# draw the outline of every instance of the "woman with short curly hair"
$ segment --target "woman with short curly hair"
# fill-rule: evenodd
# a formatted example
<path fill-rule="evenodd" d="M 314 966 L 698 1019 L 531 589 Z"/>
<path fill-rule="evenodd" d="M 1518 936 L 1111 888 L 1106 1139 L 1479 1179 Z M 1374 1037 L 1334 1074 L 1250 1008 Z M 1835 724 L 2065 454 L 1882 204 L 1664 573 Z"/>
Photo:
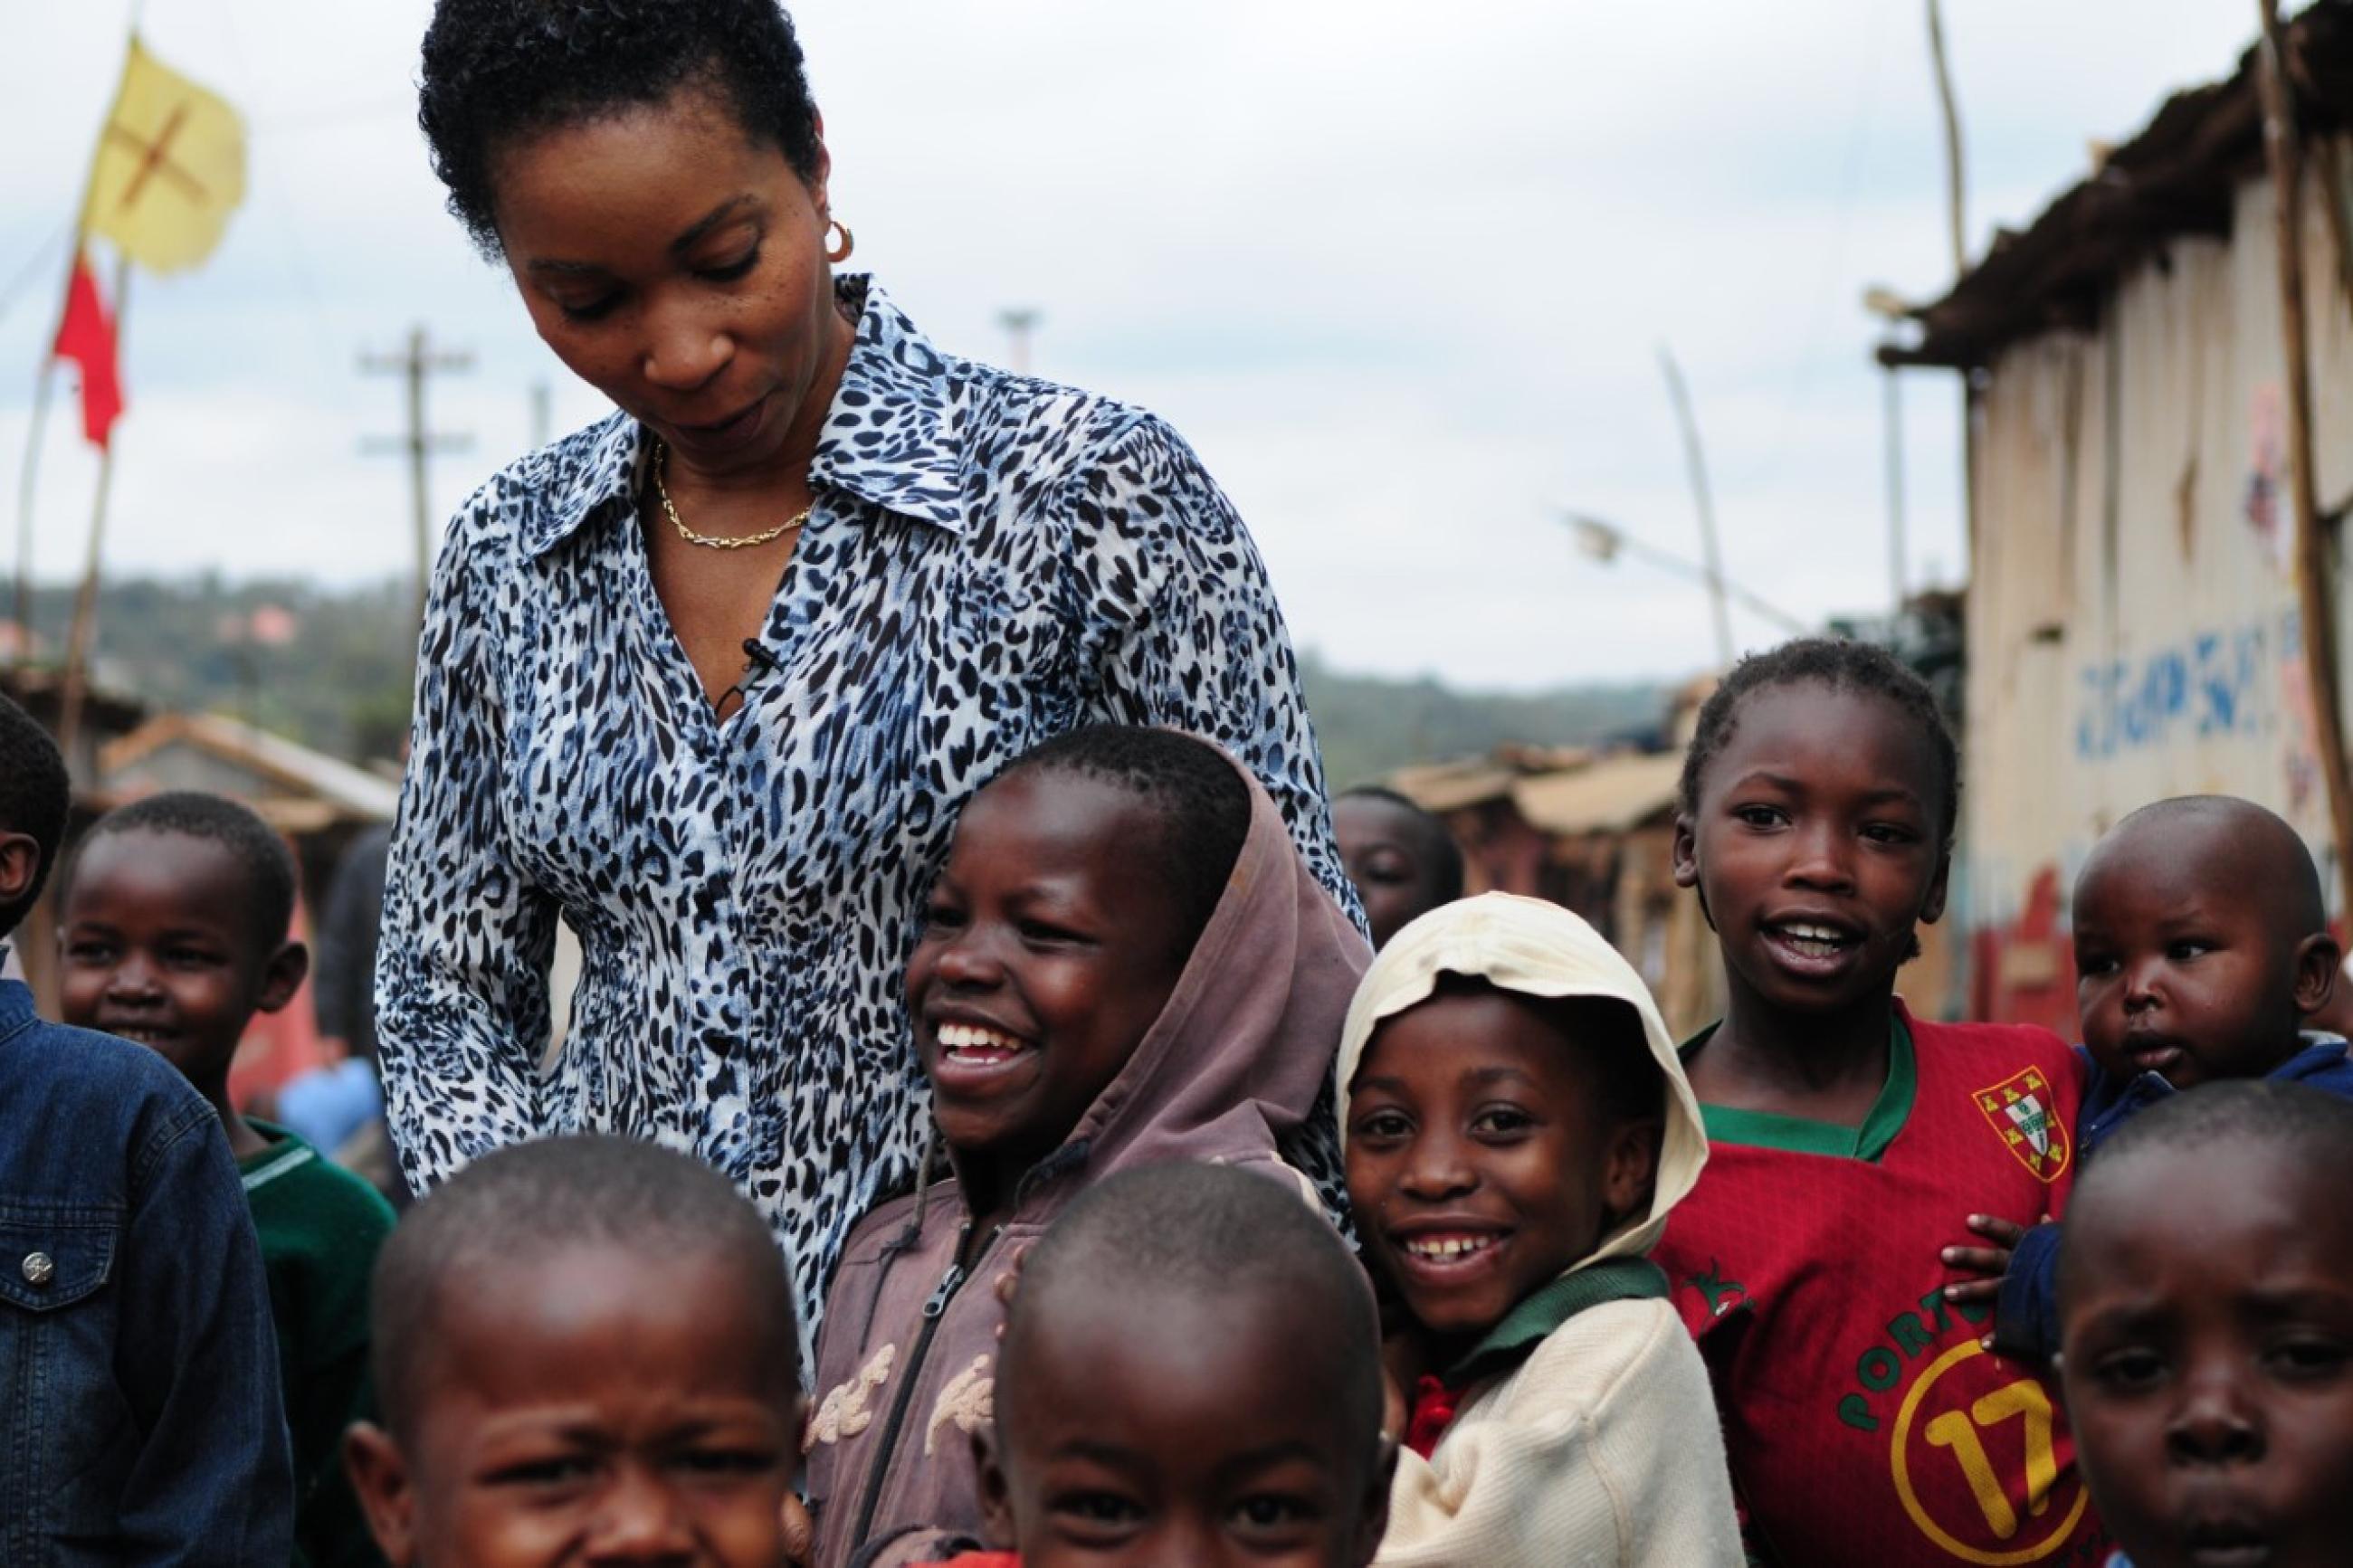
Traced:
<path fill-rule="evenodd" d="M 790 23 L 772 0 L 439 0 L 424 44 L 419 117 L 452 210 L 487 256 L 507 268 L 542 338 L 617 411 L 495 474 L 455 515 L 436 571 L 421 643 L 415 741 L 390 871 L 378 984 L 383 1067 L 406 1176 L 420 1188 L 494 1145 L 561 1131 L 618 1131 L 694 1151 L 738 1182 L 775 1223 L 811 1321 L 842 1235 L 881 1192 L 911 1178 L 927 1114 L 900 990 L 902 969 L 957 807 L 1013 755 L 1089 720 L 1168 724 L 1220 741 L 1263 780 L 1321 879 L 1348 905 L 1293 654 L 1259 555 L 1237 515 L 1182 439 L 1148 412 L 974 363 L 932 346 L 870 277 L 838 272 L 853 239 L 830 201 L 830 157 Z M 559 920 L 578 933 L 585 959 L 568 1038 L 550 1060 L 549 961 Z M 1042 889 L 1036 937 L 1084 961 L 1085 934 Z"/>

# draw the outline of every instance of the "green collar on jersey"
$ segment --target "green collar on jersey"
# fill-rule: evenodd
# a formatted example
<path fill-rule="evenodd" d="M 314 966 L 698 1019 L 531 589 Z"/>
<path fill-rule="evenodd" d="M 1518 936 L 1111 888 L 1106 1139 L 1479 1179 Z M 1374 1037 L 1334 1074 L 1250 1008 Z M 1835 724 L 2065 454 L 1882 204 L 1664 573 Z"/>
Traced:
<path fill-rule="evenodd" d="M 1892 1017 L 1887 1079 L 1859 1128 L 1781 1114 L 1703 1103 L 1701 1109 L 1705 1132 L 1712 1142 L 1877 1162 L 1905 1126 L 1916 1094 L 1916 1063 L 1914 1041 L 1903 1017 Z M 1679 1048 L 1685 1061 L 1712 1037 L 1719 1025 L 1711 1025 Z"/>
<path fill-rule="evenodd" d="M 1667 1276 L 1646 1258 L 1613 1256 L 1556 1278 L 1519 1301 L 1472 1349 L 1449 1368 L 1442 1381 L 1455 1389 L 1517 1364 L 1558 1327 L 1581 1311 L 1610 1301 L 1668 1298 Z"/>

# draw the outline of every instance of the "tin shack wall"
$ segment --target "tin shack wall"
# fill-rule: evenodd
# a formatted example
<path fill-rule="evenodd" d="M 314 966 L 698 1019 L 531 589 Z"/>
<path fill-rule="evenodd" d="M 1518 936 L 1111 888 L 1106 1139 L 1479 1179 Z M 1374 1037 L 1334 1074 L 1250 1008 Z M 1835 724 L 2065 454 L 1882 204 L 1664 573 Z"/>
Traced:
<path fill-rule="evenodd" d="M 2054 331 L 2003 350 L 1979 384 L 1970 476 L 1973 581 L 1968 601 L 1968 734 L 1959 912 L 1970 938 L 1972 1011 L 2074 1032 L 2069 893 L 2089 846 L 2126 811 L 2166 795 L 2214 791 L 2249 796 L 2284 814 L 2314 848 L 2339 919 L 2328 811 L 2316 759 L 2291 552 L 2294 532 L 2272 190 L 2259 179 L 2238 189 L 2231 238 L 2182 238 L 2117 279 L 2093 332 Z M 2324 515 L 2343 509 L 2353 486 L 2353 328 L 2316 183 L 2307 195 L 2304 239 L 2319 497 Z M 2338 647 L 2348 645 L 2340 580 Z"/>

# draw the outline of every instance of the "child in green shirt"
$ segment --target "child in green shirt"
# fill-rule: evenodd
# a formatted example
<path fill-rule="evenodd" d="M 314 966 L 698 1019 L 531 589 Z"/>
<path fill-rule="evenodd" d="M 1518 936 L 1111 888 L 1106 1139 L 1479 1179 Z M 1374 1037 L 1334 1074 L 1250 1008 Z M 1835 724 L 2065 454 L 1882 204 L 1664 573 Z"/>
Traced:
<path fill-rule="evenodd" d="M 296 1563 L 316 1568 L 379 1563 L 338 1462 L 343 1429 L 369 1415 L 367 1287 L 375 1258 L 394 1223 L 390 1208 L 372 1188 L 289 1131 L 239 1113 L 227 1097 L 229 1063 L 253 1014 L 279 1011 L 295 997 L 309 967 L 305 946 L 288 939 L 297 883 L 294 861 L 283 840 L 247 807 L 218 796 L 178 792 L 150 796 L 100 818 L 78 849 L 60 898 L 61 1009 L 66 1022 L 145 1044 L 173 1064 L 216 1109 L 236 1155 L 268 1274 L 296 1479 Z"/>

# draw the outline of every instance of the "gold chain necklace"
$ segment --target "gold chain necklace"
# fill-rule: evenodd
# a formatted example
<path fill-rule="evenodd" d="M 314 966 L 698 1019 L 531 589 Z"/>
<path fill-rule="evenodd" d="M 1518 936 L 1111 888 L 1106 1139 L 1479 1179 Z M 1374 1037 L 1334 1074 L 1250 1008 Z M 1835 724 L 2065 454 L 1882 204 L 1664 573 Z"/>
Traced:
<path fill-rule="evenodd" d="M 763 545 L 800 529 L 811 515 L 807 507 L 786 522 L 758 533 L 736 537 L 707 535 L 695 531 L 684 523 L 669 495 L 664 479 L 667 453 L 666 443 L 657 442 L 654 458 L 653 474 L 660 507 L 682 540 L 693 545 L 729 552 Z"/>

